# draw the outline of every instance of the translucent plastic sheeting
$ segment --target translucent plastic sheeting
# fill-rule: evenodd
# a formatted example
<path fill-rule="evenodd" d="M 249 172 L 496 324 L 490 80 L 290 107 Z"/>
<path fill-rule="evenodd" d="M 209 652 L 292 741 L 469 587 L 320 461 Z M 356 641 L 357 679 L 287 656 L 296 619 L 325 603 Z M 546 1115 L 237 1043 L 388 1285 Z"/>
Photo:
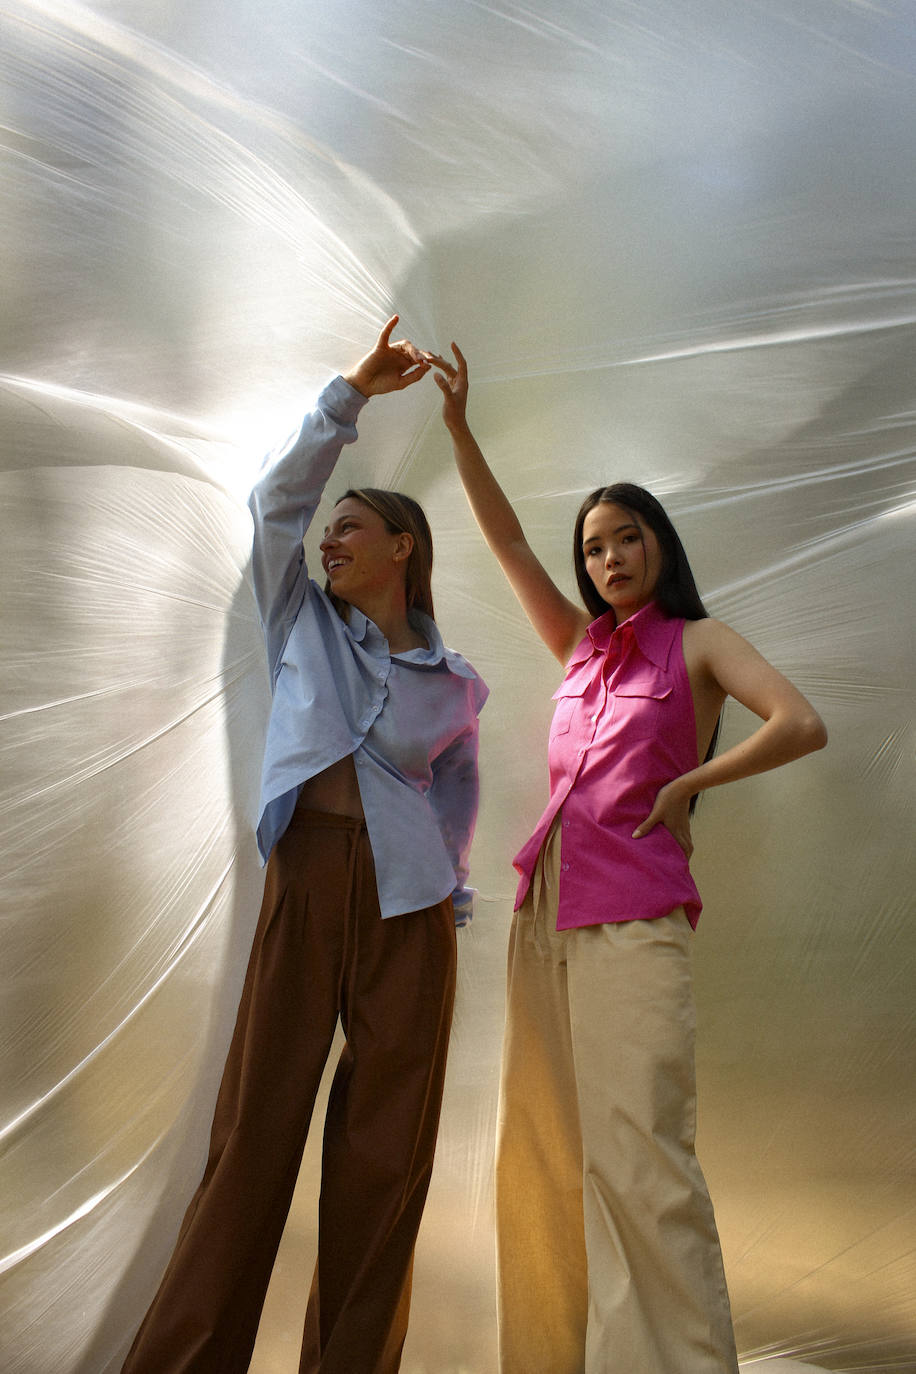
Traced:
<path fill-rule="evenodd" d="M 359 355 L 392 308 L 421 344 L 461 342 L 472 363 L 474 425 L 547 564 L 571 591 L 571 520 L 584 491 L 622 476 L 648 484 L 675 514 L 711 609 L 745 633 L 816 701 L 832 732 L 829 750 L 782 771 L 708 794 L 695 821 L 695 871 L 707 905 L 694 948 L 700 1016 L 701 1154 L 717 1208 L 743 1361 L 861 1371 L 916 1370 L 916 1228 L 914 1224 L 913 631 L 916 22 L 911 4 L 831 0 L 531 0 L 530 4 L 343 0 L 114 0 L 91 7 L 47 1 L 0 10 L 0 170 L 2 174 L 2 831 L 2 1368 L 10 1374 L 102 1374 L 116 1369 L 155 1287 L 204 1156 L 208 1122 L 257 910 L 261 880 L 251 833 L 268 690 L 246 571 L 251 531 L 243 501 L 260 451 L 282 437 L 326 378 Z M 436 603 L 447 639 L 474 660 L 493 688 L 483 719 L 483 798 L 474 861 L 479 916 L 461 939 L 461 980 L 438 1164 L 419 1251 L 405 1374 L 490 1374 L 495 1365 L 491 1161 L 512 856 L 544 803 L 546 727 L 559 670 L 532 635 L 470 523 L 451 465 L 431 380 L 371 406 L 330 490 L 358 481 L 405 487 L 427 504 L 437 539 Z M 293 1369 L 314 1248 L 315 1142 L 311 1143 L 262 1325 L 254 1374 Z M 729 740 L 751 723 L 732 707 Z"/>

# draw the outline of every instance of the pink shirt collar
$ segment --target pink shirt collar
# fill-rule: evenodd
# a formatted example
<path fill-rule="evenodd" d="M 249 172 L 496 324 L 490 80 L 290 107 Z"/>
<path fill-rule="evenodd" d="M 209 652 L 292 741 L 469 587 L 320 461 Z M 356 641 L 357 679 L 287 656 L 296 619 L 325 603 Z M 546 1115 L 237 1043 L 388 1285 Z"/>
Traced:
<path fill-rule="evenodd" d="M 614 613 L 611 609 L 590 623 L 584 636 L 570 658 L 567 669 L 585 662 L 596 652 L 607 653 L 615 636 L 624 641 L 633 635 L 641 653 L 658 668 L 667 670 L 671 646 L 671 618 L 653 601 L 619 624 L 615 624 Z"/>

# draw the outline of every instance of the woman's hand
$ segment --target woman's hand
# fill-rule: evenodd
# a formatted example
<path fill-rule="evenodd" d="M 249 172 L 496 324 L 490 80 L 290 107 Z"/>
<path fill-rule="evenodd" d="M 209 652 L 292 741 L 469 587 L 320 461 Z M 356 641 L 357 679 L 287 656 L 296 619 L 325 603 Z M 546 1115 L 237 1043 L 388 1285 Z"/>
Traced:
<path fill-rule="evenodd" d="M 443 395 L 443 420 L 448 430 L 453 433 L 467 428 L 466 411 L 468 391 L 468 380 L 467 363 L 458 346 L 453 341 L 451 347 L 457 363 L 457 367 L 441 356 L 431 353 L 424 353 L 423 357 L 438 370 L 434 373 L 435 380 Z"/>
<path fill-rule="evenodd" d="M 400 317 L 394 314 L 383 327 L 373 348 L 351 370 L 344 374 L 344 380 L 367 397 L 398 391 L 420 380 L 430 369 L 429 355 L 425 355 L 408 339 L 391 342 L 391 334 Z"/>
<path fill-rule="evenodd" d="M 641 838 L 649 833 L 659 823 L 663 824 L 671 833 L 689 860 L 694 848 L 691 834 L 689 810 L 690 796 L 684 796 L 676 781 L 662 787 L 657 794 L 652 809 L 646 818 L 633 833 L 633 838 Z"/>

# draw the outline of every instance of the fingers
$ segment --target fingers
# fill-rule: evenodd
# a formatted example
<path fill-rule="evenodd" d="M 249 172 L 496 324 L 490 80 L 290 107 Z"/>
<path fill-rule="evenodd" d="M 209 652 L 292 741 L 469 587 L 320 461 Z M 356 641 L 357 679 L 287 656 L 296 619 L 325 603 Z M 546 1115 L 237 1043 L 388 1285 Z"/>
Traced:
<path fill-rule="evenodd" d="M 693 851 L 693 845 L 691 833 L 689 827 L 682 827 L 666 826 L 669 830 L 673 837 L 684 853 L 686 858 L 689 860 Z"/>
<path fill-rule="evenodd" d="M 375 347 L 375 351 L 382 353 L 389 349 L 406 356 L 413 362 L 418 364 L 425 363 L 425 359 L 422 353 L 412 341 L 408 339 L 392 341 L 391 336 L 394 329 L 399 320 L 399 314 L 394 314 L 387 321 L 380 331 Z"/>
<path fill-rule="evenodd" d="M 417 364 L 425 361 L 423 352 L 408 338 L 392 341 L 391 336 L 400 318 L 398 314 L 394 314 L 386 322 L 380 332 L 375 346 L 377 350 L 382 351 L 389 348 L 395 351 L 407 354 Z"/>
<path fill-rule="evenodd" d="M 467 400 L 468 390 L 467 365 L 457 346 L 453 342 L 452 347 L 459 366 L 455 366 L 440 354 L 424 351 L 424 357 L 435 370 L 434 375 L 436 383 L 445 398 L 446 406 L 442 414 L 447 417 L 452 414 L 462 414 Z"/>
<path fill-rule="evenodd" d="M 457 370 L 450 362 L 440 355 L 427 351 L 423 351 L 423 358 L 451 378 L 457 376 Z"/>
<path fill-rule="evenodd" d="M 421 350 L 409 339 L 390 340 L 390 329 L 399 317 L 395 316 L 387 324 L 379 337 L 379 345 L 380 351 L 389 350 L 403 355 L 418 363 L 425 362 L 426 358 L 425 352 Z"/>
<path fill-rule="evenodd" d="M 460 375 L 467 376 L 467 362 L 456 343 L 452 342 L 451 347 L 457 361 L 457 367 L 440 354 L 426 350 L 422 351 L 423 357 L 451 378 Z"/>
<path fill-rule="evenodd" d="M 418 382 L 432 369 L 437 383 L 445 396 L 463 402 L 467 387 L 467 363 L 458 345 L 452 342 L 451 348 L 455 358 L 455 364 L 438 353 L 418 348 L 410 339 L 393 340 L 391 336 L 400 316 L 394 313 L 386 322 L 380 331 L 374 350 L 362 361 L 371 365 L 379 378 L 385 373 L 385 386 L 373 385 L 373 393 L 385 390 L 401 390 Z"/>
<path fill-rule="evenodd" d="M 421 366 L 426 370 L 430 368 L 430 363 L 421 351 L 408 340 L 402 340 L 391 345 L 392 349 L 403 356 L 406 366 Z"/>
<path fill-rule="evenodd" d="M 399 315 L 394 313 L 388 320 L 379 333 L 377 344 L 378 347 L 388 347 L 392 332 L 399 319 Z"/>
<path fill-rule="evenodd" d="M 448 370 L 452 376 L 459 376 L 464 382 L 467 378 L 467 363 L 465 358 L 457 344 L 453 340 L 450 345 L 457 362 L 457 369 L 450 364 L 447 364 Z"/>
<path fill-rule="evenodd" d="M 401 374 L 398 380 L 397 389 L 403 389 L 421 380 L 431 368 L 425 361 L 421 361 L 416 367 Z"/>
<path fill-rule="evenodd" d="M 389 347 L 407 353 L 418 363 L 427 362 L 440 368 L 450 375 L 460 372 L 467 374 L 467 362 L 459 346 L 453 340 L 450 346 L 457 362 L 457 367 L 441 355 L 427 350 L 421 350 L 408 339 L 392 341 L 391 336 L 400 316 L 394 313 L 383 326 L 379 334 L 376 347 L 381 348 Z"/>
<path fill-rule="evenodd" d="M 640 839 L 648 834 L 660 823 L 664 824 L 683 851 L 686 857 L 690 859 L 694 847 L 689 829 L 685 831 L 666 822 L 661 818 L 654 818 L 651 813 L 632 833 L 632 838 Z"/>

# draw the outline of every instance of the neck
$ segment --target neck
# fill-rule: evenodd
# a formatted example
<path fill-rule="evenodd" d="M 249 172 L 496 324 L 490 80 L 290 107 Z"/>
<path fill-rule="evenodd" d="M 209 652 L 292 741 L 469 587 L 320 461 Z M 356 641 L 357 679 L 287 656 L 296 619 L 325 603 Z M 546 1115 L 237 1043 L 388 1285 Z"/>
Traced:
<path fill-rule="evenodd" d="M 407 615 L 406 598 L 401 587 L 392 594 L 382 593 L 376 596 L 368 596 L 352 603 L 377 626 L 387 640 L 391 653 L 403 652 L 411 649 L 428 647 L 425 637 L 412 626 Z"/>

